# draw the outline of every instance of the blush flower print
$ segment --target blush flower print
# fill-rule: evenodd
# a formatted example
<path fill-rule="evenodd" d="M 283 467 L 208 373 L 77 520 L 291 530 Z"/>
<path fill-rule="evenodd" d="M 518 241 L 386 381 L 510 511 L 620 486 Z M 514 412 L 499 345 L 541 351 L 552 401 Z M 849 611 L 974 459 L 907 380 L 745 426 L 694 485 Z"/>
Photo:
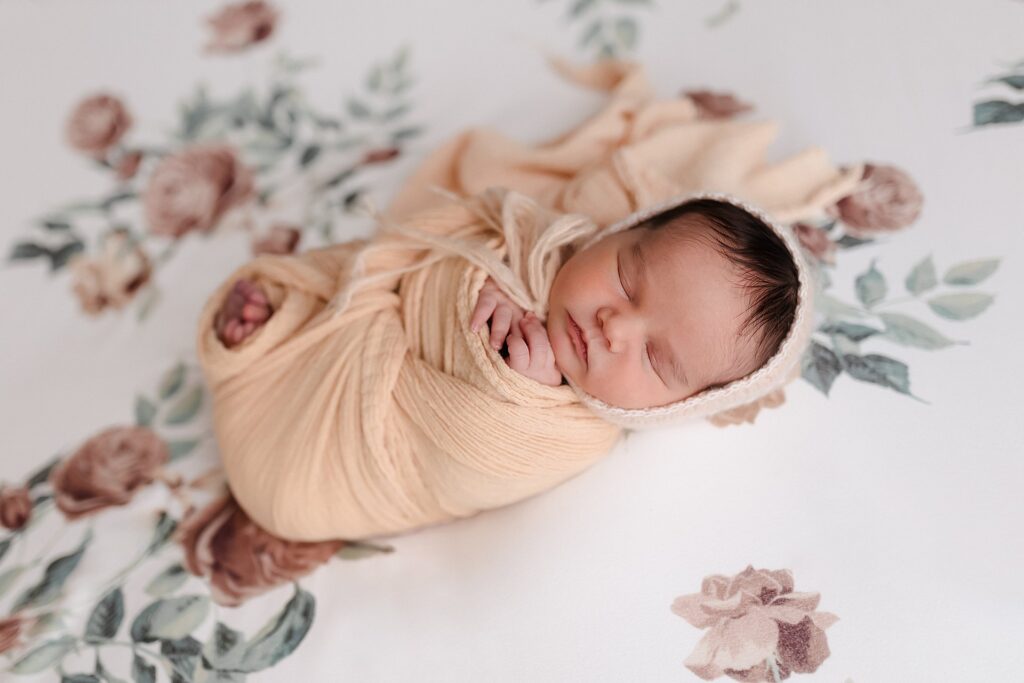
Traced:
<path fill-rule="evenodd" d="M 894 166 L 867 163 L 864 167 L 861 183 L 857 191 L 839 200 L 829 211 L 832 216 L 841 218 L 848 233 L 856 237 L 871 237 L 881 232 L 889 232 L 901 229 L 915 222 L 920 215 L 923 203 L 923 194 L 912 178 L 904 171 Z"/>
<path fill-rule="evenodd" d="M 68 143 L 76 150 L 98 158 L 103 158 L 109 148 L 117 143 L 133 123 L 133 119 L 120 99 L 107 93 L 101 93 L 86 98 L 79 102 L 71 113 L 67 121 L 65 130 Z"/>
<path fill-rule="evenodd" d="M 153 171 L 143 197 L 146 219 L 150 233 L 178 238 L 193 230 L 209 232 L 226 211 L 248 200 L 254 192 L 254 179 L 252 173 L 241 161 L 230 145 L 213 143 L 191 147 L 163 159 Z"/>
<path fill-rule="evenodd" d="M 279 16 L 276 9 L 262 0 L 253 0 L 228 5 L 207 20 L 213 34 L 206 47 L 207 52 L 224 53 L 237 52 L 269 38 L 275 29 Z"/>
<path fill-rule="evenodd" d="M 671 610 L 697 628 L 710 628 L 683 664 L 706 681 L 725 675 L 740 681 L 775 681 L 788 678 L 792 673 L 813 673 L 830 654 L 825 630 L 839 619 L 835 614 L 815 611 L 820 599 L 819 593 L 795 592 L 792 573 L 788 570 L 762 570 L 749 567 L 732 577 L 712 575 L 703 579 L 701 592 L 677 597 L 671 605 Z"/>
<path fill-rule="evenodd" d="M 194 575 L 206 578 L 214 601 L 223 606 L 237 606 L 254 596 L 304 576 L 326 562 L 345 545 L 344 541 L 303 542 L 289 541 L 274 536 L 255 524 L 230 495 L 224 495 L 185 518 L 176 531 L 176 536 L 185 553 L 185 568 Z"/>

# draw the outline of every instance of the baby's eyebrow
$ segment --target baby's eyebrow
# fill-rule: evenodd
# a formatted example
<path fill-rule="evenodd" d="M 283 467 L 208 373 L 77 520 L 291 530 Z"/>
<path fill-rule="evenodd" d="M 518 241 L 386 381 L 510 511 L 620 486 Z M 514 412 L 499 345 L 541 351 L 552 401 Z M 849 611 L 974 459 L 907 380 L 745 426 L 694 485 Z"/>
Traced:
<path fill-rule="evenodd" d="M 673 351 L 671 345 L 658 340 L 656 344 L 657 351 L 655 355 L 661 365 L 670 371 L 671 378 L 681 385 L 688 387 L 689 383 L 683 368 L 677 356 Z M 643 240 L 637 240 L 633 245 L 630 251 L 638 281 L 642 282 L 645 290 L 650 272 L 648 261 L 644 252 Z M 663 349 L 667 349 L 667 353 L 663 353 Z"/>

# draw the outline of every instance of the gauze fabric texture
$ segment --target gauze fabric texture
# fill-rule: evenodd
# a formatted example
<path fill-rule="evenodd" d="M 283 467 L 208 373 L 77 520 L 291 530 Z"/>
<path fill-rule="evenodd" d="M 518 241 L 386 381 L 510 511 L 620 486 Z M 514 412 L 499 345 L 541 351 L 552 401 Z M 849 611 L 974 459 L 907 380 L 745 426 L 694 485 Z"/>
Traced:
<path fill-rule="evenodd" d="M 213 396 L 213 424 L 228 482 L 237 501 L 256 522 L 276 535 L 294 540 L 356 539 L 407 532 L 524 500 L 581 473 L 613 447 L 625 427 L 647 427 L 707 416 L 755 399 L 786 381 L 806 342 L 811 307 L 811 274 L 789 229 L 779 222 L 812 218 L 857 187 L 862 165 L 837 170 L 817 147 L 771 165 L 762 156 L 777 131 L 775 125 L 703 119 L 690 99 L 656 100 L 638 64 L 608 61 L 578 69 L 556 62 L 563 75 L 612 93 L 607 107 L 582 125 L 537 148 L 519 144 L 486 129 L 471 129 L 431 154 L 403 187 L 371 237 L 287 256 L 261 255 L 234 271 L 211 296 L 200 315 L 197 342 L 199 359 Z M 551 283 L 565 260 L 611 232 L 633 227 L 650 215 L 702 195 L 736 203 L 769 223 L 794 254 L 801 276 L 801 298 L 797 321 L 779 352 L 763 368 L 744 379 L 668 406 L 629 411 L 606 405 L 572 385 L 549 387 L 514 372 L 487 342 L 487 326 L 473 333 L 467 325 L 479 292 L 488 274 L 520 305 L 545 319 Z M 265 289 L 274 311 L 269 320 L 239 345 L 227 349 L 216 336 L 212 322 L 236 279 L 249 278 Z"/>

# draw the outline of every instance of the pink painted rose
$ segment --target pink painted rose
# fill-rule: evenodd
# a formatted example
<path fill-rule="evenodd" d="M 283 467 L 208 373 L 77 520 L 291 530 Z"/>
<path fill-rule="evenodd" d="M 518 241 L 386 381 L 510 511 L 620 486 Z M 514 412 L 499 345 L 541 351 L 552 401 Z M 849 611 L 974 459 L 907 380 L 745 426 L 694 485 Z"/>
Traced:
<path fill-rule="evenodd" d="M 0 525 L 10 530 L 16 530 L 22 528 L 30 518 L 32 510 L 32 501 L 28 489 L 24 487 L 5 487 L 0 489 Z"/>
<path fill-rule="evenodd" d="M 237 52 L 268 38 L 274 31 L 279 15 L 275 8 L 262 0 L 252 0 L 228 5 L 207 19 L 213 34 L 205 49 L 210 52 Z"/>
<path fill-rule="evenodd" d="M 763 408 L 775 408 L 785 403 L 785 394 L 783 389 L 777 389 L 753 402 L 741 405 L 731 409 L 714 414 L 707 419 L 714 425 L 720 427 L 754 422 L 755 418 Z"/>
<path fill-rule="evenodd" d="M 80 101 L 70 115 L 66 125 L 66 137 L 69 144 L 77 150 L 99 158 L 104 157 L 107 150 L 119 141 L 132 124 L 132 118 L 123 104 L 118 98 L 108 94 L 100 93 Z"/>
<path fill-rule="evenodd" d="M 186 568 L 194 575 L 206 578 L 210 585 L 212 598 L 220 605 L 235 606 L 256 595 L 306 575 L 327 561 L 345 545 L 344 541 L 303 542 L 289 541 L 273 536 L 254 523 L 229 494 L 215 500 L 206 507 L 186 517 L 175 532 L 177 540 L 184 547 Z"/>
<path fill-rule="evenodd" d="M 725 675 L 740 681 L 774 681 L 773 667 L 783 680 L 793 673 L 810 673 L 815 671 L 830 654 L 824 631 L 839 619 L 835 614 L 815 611 L 820 599 L 819 593 L 794 592 L 793 574 L 788 570 L 756 570 L 750 565 L 736 576 L 710 575 L 703 580 L 701 592 L 677 597 L 672 604 L 671 610 L 697 628 L 710 628 L 684 663 L 691 671 L 707 681 Z"/>
<path fill-rule="evenodd" d="M 715 119 L 722 118 L 729 118 L 754 109 L 753 105 L 738 100 L 733 94 L 726 92 L 715 92 L 708 90 L 687 90 L 682 93 L 684 97 L 691 99 L 696 105 L 701 118 Z"/>
<path fill-rule="evenodd" d="M 400 154 L 400 150 L 395 147 L 390 147 L 386 148 L 381 148 L 370 150 L 363 155 L 362 164 L 372 164 L 385 162 L 394 158 Z"/>
<path fill-rule="evenodd" d="M 97 315 L 108 307 L 122 309 L 150 278 L 152 271 L 151 261 L 127 230 L 118 229 L 104 235 L 99 255 L 95 259 L 79 253 L 69 261 L 68 266 L 72 274 L 73 288 L 83 310 L 90 315 Z"/>
<path fill-rule="evenodd" d="M 151 175 L 143 200 L 149 230 L 154 233 L 178 238 L 192 230 L 210 231 L 224 212 L 250 198 L 253 194 L 254 184 L 252 173 L 239 160 L 233 148 L 223 144 L 208 144 L 190 148 L 161 160 Z"/>
<path fill-rule="evenodd" d="M 16 614 L 0 620 L 0 653 L 4 653 L 19 647 L 22 643 L 20 637 L 22 632 L 34 619 Z"/>
<path fill-rule="evenodd" d="M 825 230 L 802 223 L 797 223 L 792 227 L 800 243 L 814 258 L 820 262 L 835 265 L 836 244 L 831 240 Z"/>
<path fill-rule="evenodd" d="M 252 243 L 252 255 L 265 254 L 278 254 L 282 255 L 294 253 L 301 236 L 300 230 L 292 226 L 284 224 L 275 224 L 271 229 L 268 235 Z"/>
<path fill-rule="evenodd" d="M 86 441 L 74 454 L 57 465 L 50 474 L 49 481 L 53 488 L 56 505 L 70 521 L 88 515 L 108 507 L 128 504 L 137 490 L 152 483 L 161 468 L 169 459 L 169 449 L 160 437 L 147 427 L 110 427 Z"/>
<path fill-rule="evenodd" d="M 136 150 L 132 150 L 123 154 L 116 164 L 115 169 L 117 178 L 123 181 L 131 179 L 137 172 L 143 157 L 142 153 Z"/>
<path fill-rule="evenodd" d="M 856 237 L 871 237 L 877 233 L 898 230 L 911 224 L 918 218 L 922 209 L 923 195 L 914 181 L 907 173 L 893 166 L 865 164 L 862 179 L 858 190 L 838 201 L 829 211 L 831 215 L 841 218 L 846 227 L 846 232 Z"/>

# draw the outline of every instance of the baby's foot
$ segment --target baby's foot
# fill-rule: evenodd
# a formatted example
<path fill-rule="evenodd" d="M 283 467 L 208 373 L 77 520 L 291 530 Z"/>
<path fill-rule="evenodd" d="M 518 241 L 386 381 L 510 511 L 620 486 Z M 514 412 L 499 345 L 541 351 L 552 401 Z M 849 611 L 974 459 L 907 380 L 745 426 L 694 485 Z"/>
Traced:
<path fill-rule="evenodd" d="M 227 348 L 237 345 L 253 333 L 267 321 L 273 312 L 265 292 L 251 280 L 240 279 L 235 282 L 222 307 L 215 317 L 214 327 L 218 337 Z"/>

